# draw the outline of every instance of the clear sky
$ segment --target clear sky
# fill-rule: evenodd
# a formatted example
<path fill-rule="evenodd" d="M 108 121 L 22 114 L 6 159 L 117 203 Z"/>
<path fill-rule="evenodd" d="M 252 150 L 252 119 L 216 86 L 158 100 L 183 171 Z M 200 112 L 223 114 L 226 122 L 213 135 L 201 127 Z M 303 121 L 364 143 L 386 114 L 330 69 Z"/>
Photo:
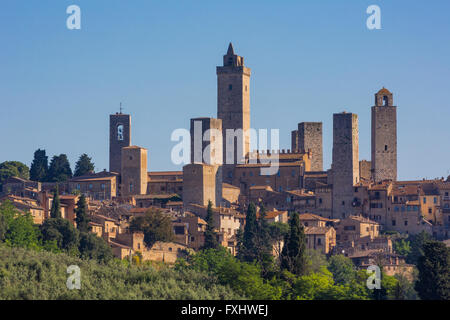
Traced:
<path fill-rule="evenodd" d="M 324 126 L 324 166 L 330 168 L 332 144 L 332 113 L 345 111 L 357 113 L 359 117 L 360 139 L 360 159 L 370 159 L 370 109 L 374 102 L 374 93 L 384 86 L 394 93 L 394 104 L 398 106 L 398 170 L 400 179 L 433 178 L 450 175 L 450 1 L 363 0 L 279 1 L 249 0 L 202 0 L 136 0 L 130 1 L 102 0 L 2 0 L 0 6 L 0 162 L 13 159 L 30 165 L 36 148 L 44 148 L 49 156 L 66 152 L 73 167 L 80 154 L 87 153 L 92 157 L 97 170 L 108 169 L 109 114 L 117 112 L 121 101 L 125 112 L 132 114 L 132 143 L 149 149 L 149 171 L 180 169 L 171 163 L 170 152 L 174 144 L 169 138 L 175 128 L 189 128 L 189 118 L 204 116 L 216 117 L 217 108 L 215 67 L 221 64 L 229 42 L 233 42 L 236 53 L 244 57 L 246 65 L 252 69 L 251 92 L 251 127 L 256 128 L 279 128 L 281 148 L 290 149 L 290 132 L 301 121 L 322 121 Z M 66 8 L 73 3 L 81 7 L 82 30 L 67 30 L 66 25 Z M 381 30 L 368 30 L 366 26 L 366 8 L 373 3 L 381 7 Z"/>

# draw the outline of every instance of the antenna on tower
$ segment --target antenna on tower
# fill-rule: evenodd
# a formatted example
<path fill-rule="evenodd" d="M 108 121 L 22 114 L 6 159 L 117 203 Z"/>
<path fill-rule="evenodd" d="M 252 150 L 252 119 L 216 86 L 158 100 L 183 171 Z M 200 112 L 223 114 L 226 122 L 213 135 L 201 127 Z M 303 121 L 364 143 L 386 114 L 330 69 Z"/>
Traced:
<path fill-rule="evenodd" d="M 122 102 L 120 102 L 120 114 L 122 114 L 123 107 L 122 106 Z"/>

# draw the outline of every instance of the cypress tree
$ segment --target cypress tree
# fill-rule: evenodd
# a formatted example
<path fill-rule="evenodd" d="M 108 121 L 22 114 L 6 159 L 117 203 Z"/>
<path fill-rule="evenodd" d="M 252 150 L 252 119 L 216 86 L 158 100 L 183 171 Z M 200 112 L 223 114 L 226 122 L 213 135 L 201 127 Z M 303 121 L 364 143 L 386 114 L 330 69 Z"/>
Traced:
<path fill-rule="evenodd" d="M 424 255 L 419 258 L 417 267 L 419 271 L 418 281 L 416 283 L 415 288 L 422 300 L 450 300 L 450 249 L 447 248 L 444 243 L 436 241 L 428 241 L 423 244 L 423 249 Z"/>
<path fill-rule="evenodd" d="M 207 224 L 206 230 L 205 233 L 205 239 L 203 249 L 215 249 L 219 248 L 219 244 L 217 240 L 217 236 L 215 231 L 213 211 L 212 207 L 212 203 L 210 200 L 208 203 L 206 220 Z"/>
<path fill-rule="evenodd" d="M 306 256 L 305 252 L 306 246 L 306 237 L 304 232 L 304 228 L 299 219 L 299 216 L 297 212 L 294 212 L 289 222 L 290 226 L 290 233 L 285 237 L 284 246 L 282 250 L 281 257 L 281 268 L 299 276 L 304 274 L 306 266 Z"/>
<path fill-rule="evenodd" d="M 30 168 L 30 180 L 37 181 L 46 181 L 46 179 L 48 172 L 48 157 L 46 156 L 46 152 L 45 150 L 37 149 L 34 154 L 34 158 Z"/>
<path fill-rule="evenodd" d="M 76 216 L 75 220 L 77 225 L 77 229 L 81 232 L 89 232 L 90 230 L 89 224 L 90 220 L 89 216 L 88 216 L 86 199 L 84 195 L 81 195 L 80 198 L 77 203 L 77 207 L 75 210 Z"/>
<path fill-rule="evenodd" d="M 258 258 L 257 241 L 258 229 L 258 224 L 256 216 L 256 208 L 254 204 L 250 203 L 247 210 L 246 219 L 243 235 L 242 234 L 241 242 L 239 245 L 238 256 L 241 261 L 252 262 Z"/>
<path fill-rule="evenodd" d="M 53 200 L 50 213 L 50 217 L 53 218 L 61 218 L 61 209 L 59 195 L 59 188 L 57 183 L 56 185 L 53 196 Z"/>

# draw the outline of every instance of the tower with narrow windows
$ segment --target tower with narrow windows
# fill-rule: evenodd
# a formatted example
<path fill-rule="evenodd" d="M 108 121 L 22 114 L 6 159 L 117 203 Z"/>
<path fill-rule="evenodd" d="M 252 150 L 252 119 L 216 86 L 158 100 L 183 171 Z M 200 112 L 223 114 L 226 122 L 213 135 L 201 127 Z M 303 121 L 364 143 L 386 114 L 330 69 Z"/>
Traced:
<path fill-rule="evenodd" d="M 110 128 L 109 167 L 109 171 L 112 172 L 121 173 L 122 163 L 122 148 L 131 146 L 131 119 L 130 115 L 119 113 L 115 113 L 117 114 L 110 115 Z"/>
<path fill-rule="evenodd" d="M 225 182 L 231 183 L 235 163 L 244 163 L 245 159 L 249 152 L 250 144 L 250 136 L 249 132 L 250 126 L 250 82 L 251 70 L 244 65 L 244 58 L 235 54 L 233 46 L 230 42 L 226 55 L 223 58 L 223 65 L 216 68 L 218 93 L 217 97 L 218 101 L 217 117 L 222 120 L 223 142 L 223 172 Z"/>
<path fill-rule="evenodd" d="M 354 185 L 360 182 L 359 169 L 359 139 L 358 118 L 356 114 L 343 112 L 344 113 L 337 113 L 333 115 L 333 138 L 332 161 L 332 181 L 333 185 L 332 194 L 332 204 L 333 218 L 344 218 L 354 213 L 354 209 L 353 205 L 354 199 Z"/>
<path fill-rule="evenodd" d="M 384 87 L 375 94 L 375 104 L 372 108 L 371 119 L 371 169 L 372 177 L 375 182 L 386 180 L 397 181 L 397 116 L 396 111 L 397 107 L 393 105 L 393 94 Z"/>

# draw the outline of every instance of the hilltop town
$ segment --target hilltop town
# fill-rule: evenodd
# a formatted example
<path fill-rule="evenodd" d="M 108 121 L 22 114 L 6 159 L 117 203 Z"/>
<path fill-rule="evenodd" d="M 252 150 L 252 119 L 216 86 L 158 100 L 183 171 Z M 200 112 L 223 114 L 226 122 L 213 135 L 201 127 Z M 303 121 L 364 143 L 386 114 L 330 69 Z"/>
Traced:
<path fill-rule="evenodd" d="M 81 195 L 86 198 L 90 231 L 106 241 L 116 258 L 125 259 L 137 254 L 144 260 L 174 263 L 180 258 L 204 248 L 209 221 L 213 221 L 215 239 L 233 255 L 237 255 L 239 250 L 239 234 L 245 229 L 248 206 L 254 205 L 258 219 L 264 219 L 268 223 L 287 223 L 295 211 L 304 227 L 307 248 L 317 251 L 326 256 L 345 255 L 360 269 L 382 262 L 384 273 L 392 276 L 400 273 L 412 279 L 414 266 L 408 263 L 403 253 L 395 250 L 395 241 L 426 233 L 431 238 L 448 243 L 450 222 L 450 177 L 433 180 L 401 181 L 397 180 L 397 110 L 392 92 L 384 87 L 374 94 L 374 104 L 371 108 L 371 159 L 359 159 L 359 131 L 357 114 L 346 112 L 333 114 L 333 143 L 331 168 L 323 168 L 322 122 L 299 122 L 297 128 L 292 128 L 290 149 L 274 150 L 250 150 L 250 137 L 246 134 L 234 136 L 233 163 L 224 160 L 229 151 L 225 149 L 226 130 L 241 130 L 245 132 L 250 129 L 250 83 L 251 71 L 244 63 L 244 58 L 236 54 L 231 42 L 221 64 L 217 69 L 217 118 L 200 117 L 189 120 L 191 136 L 191 163 L 184 165 L 182 171 L 148 171 L 148 149 L 132 144 L 132 128 L 131 115 L 118 112 L 109 116 L 109 171 L 88 172 L 57 181 L 41 181 L 15 176 L 8 176 L 1 185 L 0 202 L 10 201 L 17 210 L 31 213 L 34 223 L 40 225 L 50 218 L 57 186 L 61 216 L 75 226 L 77 208 Z M 159 238 L 148 246 L 143 232 L 130 228 L 133 220 L 156 211 L 169 218 L 174 236 L 168 241 Z M 224 136 L 215 137 L 216 149 L 196 158 L 195 123 L 201 123 L 201 138 L 212 128 L 221 132 Z M 274 175 L 261 175 L 261 168 L 268 166 L 264 159 L 270 156 L 276 159 L 277 171 Z M 282 239 L 271 244 L 274 258 L 279 258 L 284 243 Z M 202 153 L 205 146 L 200 141 Z"/>

